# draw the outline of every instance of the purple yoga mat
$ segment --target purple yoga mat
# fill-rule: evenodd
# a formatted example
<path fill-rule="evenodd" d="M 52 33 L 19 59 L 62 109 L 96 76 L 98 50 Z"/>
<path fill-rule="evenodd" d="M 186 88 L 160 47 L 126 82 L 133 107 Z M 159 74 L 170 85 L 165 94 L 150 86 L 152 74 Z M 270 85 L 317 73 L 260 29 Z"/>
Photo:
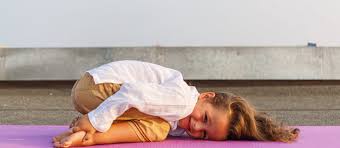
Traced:
<path fill-rule="evenodd" d="M 162 142 L 140 143 L 126 143 L 120 144 L 100 145 L 88 147 L 91 148 L 151 148 L 161 147 L 172 148 L 213 148 L 217 147 L 226 148 L 340 148 L 340 126 L 300 126 L 301 133 L 300 137 L 298 141 L 290 144 L 277 142 L 270 142 L 248 141 L 215 141 L 195 140 L 187 138 L 182 138 L 170 137 L 166 140 Z M 56 135 L 66 130 L 68 126 L 37 126 L 15 125 L 0 125 L 0 148 L 17 148 L 22 147 L 29 148 L 33 148 L 42 147 L 40 148 L 52 147 L 51 138 Z"/>

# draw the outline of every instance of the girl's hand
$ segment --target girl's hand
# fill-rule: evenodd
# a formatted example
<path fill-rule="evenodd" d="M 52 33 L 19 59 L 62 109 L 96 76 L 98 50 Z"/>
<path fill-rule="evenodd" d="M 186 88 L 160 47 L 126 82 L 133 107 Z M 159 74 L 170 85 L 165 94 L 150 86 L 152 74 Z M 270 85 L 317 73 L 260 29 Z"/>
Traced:
<path fill-rule="evenodd" d="M 86 133 L 86 134 L 83 139 L 82 142 L 86 143 L 88 141 L 91 139 L 92 139 L 92 135 L 96 132 L 96 130 L 92 125 L 89 120 L 88 115 L 89 114 L 85 114 L 76 121 L 75 122 L 74 127 L 73 125 L 72 132 L 75 133 L 81 131 L 85 131 Z"/>

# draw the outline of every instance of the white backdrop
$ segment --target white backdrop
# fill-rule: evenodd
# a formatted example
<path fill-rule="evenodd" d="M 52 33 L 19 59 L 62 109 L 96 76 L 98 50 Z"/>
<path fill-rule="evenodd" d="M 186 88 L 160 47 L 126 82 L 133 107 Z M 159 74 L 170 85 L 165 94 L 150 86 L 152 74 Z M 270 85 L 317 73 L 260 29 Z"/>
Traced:
<path fill-rule="evenodd" d="M 322 46 L 340 46 L 340 1 L 336 0 L 26 0 L 0 0 L 0 47 L 81 47 L 126 46 L 297 46 L 306 45 L 308 41 L 314 42 Z"/>

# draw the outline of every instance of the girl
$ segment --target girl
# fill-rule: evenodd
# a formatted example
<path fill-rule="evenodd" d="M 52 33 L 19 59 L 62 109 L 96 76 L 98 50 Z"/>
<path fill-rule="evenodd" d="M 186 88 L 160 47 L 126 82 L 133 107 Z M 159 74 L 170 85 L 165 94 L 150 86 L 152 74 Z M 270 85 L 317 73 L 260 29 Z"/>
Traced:
<path fill-rule="evenodd" d="M 295 128 L 291 128 L 277 124 L 264 114 L 258 112 L 244 99 L 230 93 L 208 92 L 199 93 L 194 86 L 189 86 L 183 79 L 182 74 L 178 71 L 158 65 L 146 62 L 125 60 L 109 63 L 88 71 L 76 82 L 72 90 L 72 98 L 75 109 L 84 115 L 74 120 L 71 125 L 69 130 L 53 138 L 54 147 L 86 146 L 100 144 L 108 144 L 126 142 L 142 142 L 163 141 L 168 135 L 177 136 L 189 136 L 198 139 L 221 140 L 250 140 L 273 141 L 290 142 L 296 140 L 300 131 Z"/>

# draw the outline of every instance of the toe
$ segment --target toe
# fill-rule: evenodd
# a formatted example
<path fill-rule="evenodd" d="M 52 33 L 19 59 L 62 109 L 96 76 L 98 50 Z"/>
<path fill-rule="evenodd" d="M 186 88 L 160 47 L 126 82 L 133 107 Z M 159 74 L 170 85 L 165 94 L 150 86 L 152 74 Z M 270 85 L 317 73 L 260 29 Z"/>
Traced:
<path fill-rule="evenodd" d="M 53 143 L 54 147 L 58 148 L 62 147 L 60 143 L 61 142 L 55 142 Z"/>
<path fill-rule="evenodd" d="M 66 141 L 61 144 L 64 148 L 70 147 L 72 144 L 72 142 L 71 141 Z"/>
<path fill-rule="evenodd" d="M 63 138 L 61 141 L 61 145 L 64 147 L 70 147 L 72 144 L 72 142 L 69 137 L 65 137 L 67 138 Z"/>
<path fill-rule="evenodd" d="M 59 140 L 57 136 L 55 137 L 53 137 L 52 140 L 53 143 L 56 142 L 60 141 Z"/>

